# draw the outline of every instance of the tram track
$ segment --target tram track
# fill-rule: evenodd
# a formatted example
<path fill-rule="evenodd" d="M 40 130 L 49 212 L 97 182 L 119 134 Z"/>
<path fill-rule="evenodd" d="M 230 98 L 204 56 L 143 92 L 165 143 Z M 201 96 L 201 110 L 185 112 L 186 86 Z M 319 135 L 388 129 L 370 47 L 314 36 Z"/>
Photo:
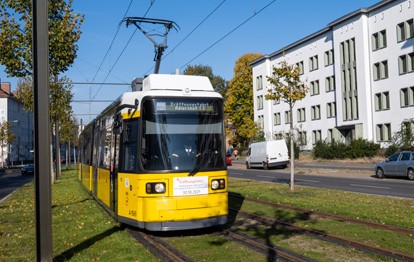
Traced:
<path fill-rule="evenodd" d="M 127 231 L 131 236 L 142 244 L 155 256 L 162 261 L 181 262 L 193 262 L 193 260 L 175 248 L 165 241 L 160 238 L 150 234 L 145 233 L 137 229 L 129 228 L 128 227 Z"/>
<path fill-rule="evenodd" d="M 247 201 L 265 205 L 277 208 L 282 209 L 292 210 L 298 212 L 311 215 L 316 215 L 320 217 L 332 219 L 339 221 L 347 222 L 364 225 L 374 228 L 384 230 L 393 231 L 399 233 L 410 235 L 414 235 L 414 229 L 400 227 L 391 225 L 381 224 L 375 222 L 358 219 L 335 214 L 331 214 L 313 210 L 296 207 L 279 204 L 264 200 L 249 198 L 233 193 L 229 192 L 228 195 L 235 198 L 241 198 L 245 201 Z"/>
<path fill-rule="evenodd" d="M 311 261 L 315 261 L 281 247 L 267 244 L 257 240 L 255 240 L 246 235 L 236 231 L 232 230 L 226 230 L 221 234 L 226 238 L 239 243 L 250 249 L 254 250 L 261 253 L 265 255 L 272 261 L 294 261 L 298 262 Z"/>
<path fill-rule="evenodd" d="M 407 254 L 400 253 L 395 251 L 375 247 L 359 242 L 349 239 L 329 234 L 324 232 L 303 227 L 295 225 L 291 223 L 270 218 L 258 215 L 252 213 L 231 208 L 229 208 L 230 211 L 238 214 L 261 223 L 267 226 L 271 226 L 276 224 L 295 232 L 308 235 L 313 236 L 324 241 L 336 244 L 347 247 L 355 248 L 364 252 L 385 256 L 392 259 L 396 259 L 400 261 L 414 261 L 414 256 Z"/>

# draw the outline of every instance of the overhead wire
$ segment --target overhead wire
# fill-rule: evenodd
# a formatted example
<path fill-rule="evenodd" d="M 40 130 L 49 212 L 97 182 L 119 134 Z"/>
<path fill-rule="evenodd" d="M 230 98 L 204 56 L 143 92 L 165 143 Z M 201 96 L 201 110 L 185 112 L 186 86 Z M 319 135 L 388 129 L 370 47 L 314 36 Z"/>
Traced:
<path fill-rule="evenodd" d="M 204 23 L 209 17 L 223 5 L 226 0 L 223 0 L 220 4 L 205 17 L 193 30 L 189 33 L 170 51 L 161 59 L 163 60 L 183 43 L 188 37 Z M 155 67 L 153 65 L 151 68 L 146 71 L 143 75 L 145 75 Z"/>
<path fill-rule="evenodd" d="M 246 23 L 258 14 L 264 10 L 276 1 L 277 0 L 273 0 L 268 4 L 258 11 L 256 12 L 254 12 L 254 14 L 237 26 L 229 32 L 215 42 L 193 58 L 182 66 L 179 68 L 182 69 L 190 63 L 212 48 L 213 47 L 231 34 Z"/>
<path fill-rule="evenodd" d="M 121 26 L 120 24 L 119 24 L 116 32 L 105 54 L 94 76 L 93 77 L 91 82 L 94 82 L 95 79 L 103 64 L 112 47 L 113 44 L 120 30 Z M 124 14 L 123 19 L 125 18 L 134 0 L 131 0 L 127 8 L 127 9 Z"/>
<path fill-rule="evenodd" d="M 136 27 L 133 33 L 129 39 L 121 52 L 118 56 L 118 57 L 115 61 L 113 65 L 109 71 L 105 78 L 102 82 L 105 83 L 105 82 L 109 76 L 109 75 L 115 67 L 118 62 L 131 41 L 137 30 L 137 28 Z M 146 17 L 149 11 L 152 7 L 155 1 L 156 0 L 151 0 L 150 5 L 145 13 L 143 17 Z M 92 99 L 95 99 L 96 95 L 97 96 L 103 85 L 101 85 L 95 94 Z"/>

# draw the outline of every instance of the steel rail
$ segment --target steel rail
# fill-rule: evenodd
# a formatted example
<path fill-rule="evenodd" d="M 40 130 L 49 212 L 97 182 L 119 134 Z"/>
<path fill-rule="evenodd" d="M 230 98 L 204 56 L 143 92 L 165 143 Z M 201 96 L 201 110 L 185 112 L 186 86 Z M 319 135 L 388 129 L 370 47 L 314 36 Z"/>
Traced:
<path fill-rule="evenodd" d="M 414 235 L 414 229 L 400 227 L 391 225 L 381 224 L 374 222 L 348 217 L 340 215 L 332 214 L 301 208 L 290 206 L 274 203 L 269 201 L 250 198 L 245 197 L 229 192 L 228 195 L 232 197 L 238 198 L 242 198 L 247 201 L 253 202 L 270 206 L 283 209 L 287 209 L 296 211 L 309 214 L 313 214 L 322 217 L 329 218 L 341 221 L 351 222 L 353 223 L 365 225 L 375 228 L 392 231 L 396 232 L 410 235 Z"/>
<path fill-rule="evenodd" d="M 231 230 L 226 230 L 223 234 L 224 236 L 229 238 L 242 244 L 249 248 L 259 252 L 266 255 L 271 256 L 271 259 L 275 261 L 280 259 L 284 259 L 288 261 L 294 261 L 298 262 L 307 261 L 314 261 L 310 259 L 298 254 L 278 246 L 270 245 L 266 244 L 262 242 L 251 238 L 242 233 Z"/>
<path fill-rule="evenodd" d="M 339 244 L 343 246 L 353 247 L 362 251 L 385 256 L 403 261 L 410 261 L 414 262 L 414 256 L 380 248 L 375 247 L 362 243 L 349 239 L 328 234 L 324 232 L 303 227 L 292 224 L 291 223 L 274 219 L 257 215 L 252 213 L 235 209 L 230 208 L 228 209 L 232 211 L 259 222 L 267 225 L 271 225 L 278 224 L 285 227 L 297 232 L 315 236 L 323 240 L 333 243 Z"/>
<path fill-rule="evenodd" d="M 193 260 L 173 247 L 169 244 L 158 237 L 152 236 L 154 235 L 147 234 L 141 231 L 129 228 L 127 230 L 130 234 L 132 236 L 146 247 L 151 253 L 162 261 L 183 262 L 193 262 Z"/>

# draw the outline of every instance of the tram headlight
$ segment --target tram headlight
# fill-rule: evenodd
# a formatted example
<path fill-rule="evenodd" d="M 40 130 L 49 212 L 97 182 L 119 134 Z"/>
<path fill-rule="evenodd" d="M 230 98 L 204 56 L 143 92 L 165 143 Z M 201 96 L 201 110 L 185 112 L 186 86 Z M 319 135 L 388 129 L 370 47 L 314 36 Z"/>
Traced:
<path fill-rule="evenodd" d="M 161 182 L 157 182 L 159 183 L 147 183 L 146 186 L 146 193 L 151 194 L 159 194 L 164 193 L 166 192 L 166 188 L 165 183 Z"/>
<path fill-rule="evenodd" d="M 219 185 L 219 184 L 218 180 L 212 180 L 211 187 L 214 191 L 215 190 L 218 189 Z"/>
<path fill-rule="evenodd" d="M 213 179 L 211 182 L 211 189 L 214 190 L 224 189 L 226 185 L 225 184 L 225 179 Z"/>

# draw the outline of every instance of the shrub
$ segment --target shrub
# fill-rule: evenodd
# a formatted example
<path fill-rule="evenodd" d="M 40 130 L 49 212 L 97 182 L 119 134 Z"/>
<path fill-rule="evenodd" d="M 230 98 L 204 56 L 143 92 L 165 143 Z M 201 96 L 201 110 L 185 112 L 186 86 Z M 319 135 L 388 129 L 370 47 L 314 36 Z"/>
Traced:
<path fill-rule="evenodd" d="M 393 144 L 392 144 L 386 149 L 385 154 L 385 156 L 388 157 L 394 154 L 399 151 L 399 147 L 397 145 Z"/>
<path fill-rule="evenodd" d="M 372 157 L 376 155 L 380 147 L 380 145 L 370 141 L 363 139 L 356 139 L 358 140 L 353 140 L 348 147 L 347 158 L 351 158 Z"/>
<path fill-rule="evenodd" d="M 320 141 L 316 143 L 313 149 L 313 155 L 315 158 L 328 159 L 340 159 L 351 158 L 372 157 L 376 155 L 381 145 L 362 139 L 358 139 L 353 141 L 348 145 L 344 143 L 340 142 L 329 143 L 325 141 Z"/>

